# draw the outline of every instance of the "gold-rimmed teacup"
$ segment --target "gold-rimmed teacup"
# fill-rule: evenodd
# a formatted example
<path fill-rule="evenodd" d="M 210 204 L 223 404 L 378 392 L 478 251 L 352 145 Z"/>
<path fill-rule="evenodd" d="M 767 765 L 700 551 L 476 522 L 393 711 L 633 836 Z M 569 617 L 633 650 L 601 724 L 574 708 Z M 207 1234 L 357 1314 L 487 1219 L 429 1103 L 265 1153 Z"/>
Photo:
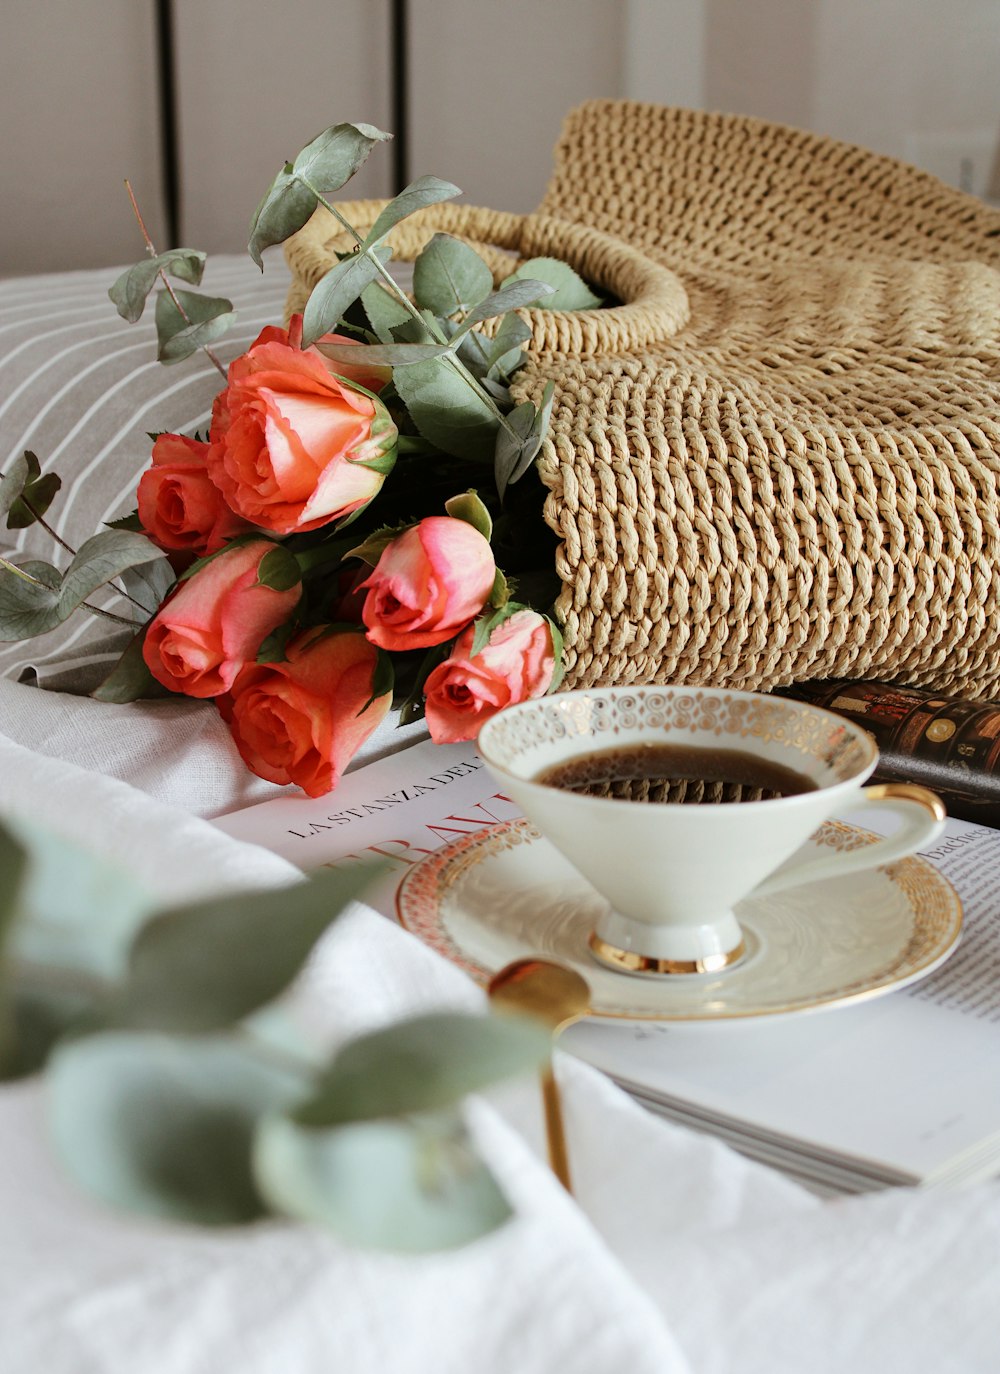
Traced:
<path fill-rule="evenodd" d="M 589 939 L 592 952 L 602 963 L 626 973 L 644 975 L 717 973 L 740 962 L 745 947 L 734 907 L 743 899 L 892 862 L 932 843 L 944 826 L 945 808 L 933 792 L 911 784 L 865 785 L 879 759 L 874 739 L 860 726 L 807 703 L 736 690 L 678 687 L 612 687 L 571 691 L 518 704 L 499 713 L 481 729 L 477 745 L 490 772 L 536 826 L 609 903 Z M 574 770 L 600 773 L 598 755 L 642 756 L 665 747 L 703 760 L 718 758 L 721 777 L 735 758 L 747 788 L 758 777 L 799 779 L 803 789 L 786 794 L 738 801 L 639 801 L 612 795 L 591 795 L 563 783 Z M 895 813 L 899 825 L 891 835 L 865 846 L 821 856 L 795 854 L 824 821 L 871 808 Z"/>

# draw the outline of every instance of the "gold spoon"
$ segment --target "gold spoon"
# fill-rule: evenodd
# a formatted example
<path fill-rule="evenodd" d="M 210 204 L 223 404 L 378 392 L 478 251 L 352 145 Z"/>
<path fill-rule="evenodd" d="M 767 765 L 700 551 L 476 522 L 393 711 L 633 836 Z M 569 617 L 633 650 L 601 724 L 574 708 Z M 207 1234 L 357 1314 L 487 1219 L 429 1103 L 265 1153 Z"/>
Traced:
<path fill-rule="evenodd" d="M 554 1036 L 571 1023 L 588 1014 L 590 1009 L 590 988 L 581 974 L 565 966 L 549 961 L 529 957 L 516 960 L 498 971 L 490 980 L 488 991 L 492 1003 L 502 1008 L 535 1017 L 544 1022 Z M 568 1155 L 559 1093 L 550 1062 L 540 1075 L 550 1167 L 568 1192 L 572 1192 Z"/>

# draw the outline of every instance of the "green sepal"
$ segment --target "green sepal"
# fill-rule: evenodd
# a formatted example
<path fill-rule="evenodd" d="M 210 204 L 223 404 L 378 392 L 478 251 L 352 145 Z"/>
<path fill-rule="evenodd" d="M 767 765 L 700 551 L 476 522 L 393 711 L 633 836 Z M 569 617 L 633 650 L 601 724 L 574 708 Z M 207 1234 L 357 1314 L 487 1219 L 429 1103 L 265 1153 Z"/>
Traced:
<path fill-rule="evenodd" d="M 282 544 L 277 544 L 262 559 L 257 570 L 257 579 L 255 585 L 262 586 L 281 592 L 290 590 L 301 582 L 301 569 L 293 553 Z"/>
<path fill-rule="evenodd" d="M 489 541 L 492 537 L 493 523 L 488 509 L 474 489 L 470 489 L 463 493 L 450 498 L 445 503 L 445 509 L 448 515 L 470 524 Z"/>

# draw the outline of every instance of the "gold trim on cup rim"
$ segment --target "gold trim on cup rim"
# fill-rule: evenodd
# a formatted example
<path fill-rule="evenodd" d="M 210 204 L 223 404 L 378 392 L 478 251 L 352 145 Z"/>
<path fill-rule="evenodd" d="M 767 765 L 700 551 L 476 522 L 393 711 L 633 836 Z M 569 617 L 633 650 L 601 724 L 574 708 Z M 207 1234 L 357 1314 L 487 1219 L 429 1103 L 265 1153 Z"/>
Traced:
<path fill-rule="evenodd" d="M 589 937 L 589 947 L 595 958 L 614 970 L 643 975 L 666 975 L 716 973 L 731 966 L 744 957 L 747 948 L 743 941 L 730 951 L 692 960 L 679 960 L 656 958 L 621 949 L 592 932 Z"/>

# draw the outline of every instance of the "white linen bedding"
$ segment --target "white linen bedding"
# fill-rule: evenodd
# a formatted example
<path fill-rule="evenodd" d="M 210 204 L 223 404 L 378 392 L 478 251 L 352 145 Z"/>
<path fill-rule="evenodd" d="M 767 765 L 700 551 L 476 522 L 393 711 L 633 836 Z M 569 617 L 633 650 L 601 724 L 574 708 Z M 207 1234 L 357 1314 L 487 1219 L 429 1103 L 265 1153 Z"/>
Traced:
<path fill-rule="evenodd" d="M 1000 1183 L 948 1193 L 898 1191 L 825 1203 L 720 1145 L 651 1118 L 590 1068 L 560 1056 L 578 1201 L 568 1200 L 542 1163 L 536 1084 L 520 1083 L 473 1105 L 475 1129 L 517 1206 L 518 1217 L 495 1235 L 457 1254 L 415 1260 L 351 1252 L 320 1231 L 279 1224 L 208 1234 L 111 1216 L 70 1190 L 46 1152 L 42 1087 L 37 1082 L 0 1089 L 0 1324 L 3 1374 L 211 1374 L 237 1367 L 252 1374 L 308 1374 L 338 1366 L 357 1374 L 548 1374 L 561 1369 L 580 1374 L 844 1374 L 993 1374 L 1000 1366 L 995 1314 L 1000 1275 Z M 294 876 L 279 858 L 237 843 L 199 819 L 273 794 L 272 786 L 247 776 L 212 706 L 183 700 L 115 708 L 17 683 L 16 678 L 80 686 L 113 652 L 99 625 L 0 652 L 0 813 L 24 814 L 135 868 L 164 899 L 218 887 L 280 885 Z M 218 378 L 195 363 L 162 370 L 152 363 L 151 327 L 122 325 L 103 296 L 114 272 L 0 282 L 0 460 L 29 446 L 75 481 L 55 522 L 71 543 L 93 533 L 95 519 L 121 513 L 149 451 L 144 431 L 204 425 Z M 421 1007 L 477 1004 L 480 996 L 462 975 L 368 909 L 357 907 L 327 937 L 301 991 L 304 1006 L 332 1041 Z M 246 324 L 225 357 L 280 315 L 284 284 L 271 262 L 262 284 L 253 266 L 229 259 L 206 278 L 206 289 L 244 302 Z M 394 748 L 401 738 L 382 730 L 366 753 Z"/>

